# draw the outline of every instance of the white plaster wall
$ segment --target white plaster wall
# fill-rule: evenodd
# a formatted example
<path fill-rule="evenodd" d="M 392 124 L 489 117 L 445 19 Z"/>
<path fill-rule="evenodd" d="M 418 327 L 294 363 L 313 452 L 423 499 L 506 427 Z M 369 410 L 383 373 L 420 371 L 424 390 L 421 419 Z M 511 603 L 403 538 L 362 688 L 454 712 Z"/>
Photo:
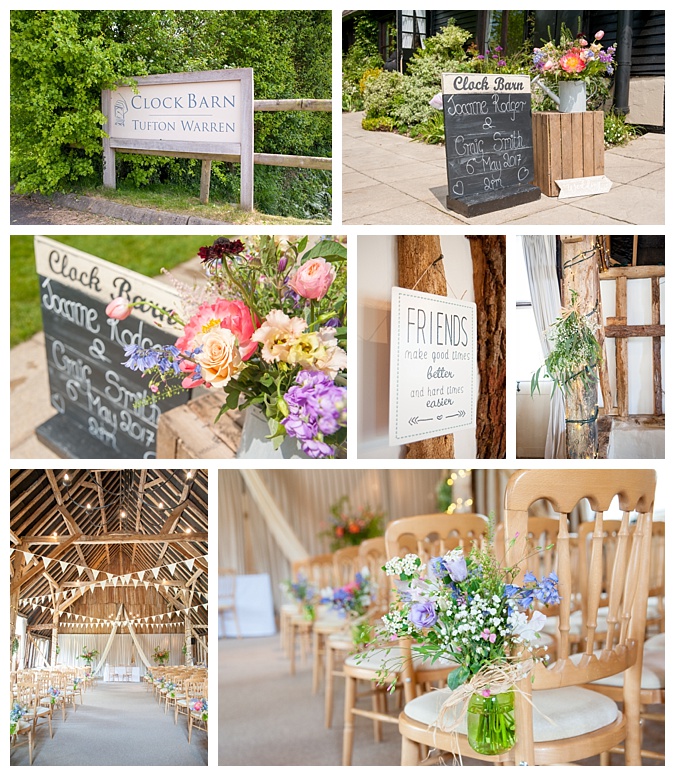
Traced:
<path fill-rule="evenodd" d="M 628 406 L 629 414 L 650 414 L 654 413 L 652 366 L 652 338 L 628 338 Z M 630 279 L 627 283 L 627 324 L 632 325 L 651 324 L 651 279 Z M 604 319 L 616 316 L 616 282 L 612 280 L 602 280 L 600 284 Z M 616 353 L 615 340 L 609 337 L 606 341 L 607 361 L 614 402 L 616 405 Z M 663 404 L 665 412 L 665 337 L 661 342 Z M 660 278 L 661 300 L 661 323 L 665 323 L 665 278 Z"/>
<path fill-rule="evenodd" d="M 388 440 L 389 394 L 389 367 L 391 290 L 398 282 L 397 236 L 393 235 L 359 235 L 357 242 L 357 391 L 357 453 L 359 458 L 402 458 L 406 454 L 403 446 L 390 446 Z M 469 241 L 463 236 L 441 236 L 441 244 L 449 296 L 467 301 L 475 301 L 473 289 L 473 270 Z M 455 459 L 476 458 L 475 429 L 466 429 L 455 433 Z"/>

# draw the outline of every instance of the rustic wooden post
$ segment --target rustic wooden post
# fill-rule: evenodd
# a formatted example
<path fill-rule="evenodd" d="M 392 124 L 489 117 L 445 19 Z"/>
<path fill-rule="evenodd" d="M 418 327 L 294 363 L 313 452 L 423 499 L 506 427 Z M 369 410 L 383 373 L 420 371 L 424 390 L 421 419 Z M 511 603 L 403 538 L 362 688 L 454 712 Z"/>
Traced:
<path fill-rule="evenodd" d="M 477 359 L 480 378 L 480 389 L 476 413 L 476 458 L 506 458 L 506 304 L 505 283 L 506 261 L 505 252 L 506 240 L 504 235 L 485 236 L 468 236 L 472 253 L 474 295 L 477 308 Z"/>
<path fill-rule="evenodd" d="M 11 663 L 18 663 L 18 654 L 13 661 L 13 655 L 11 647 L 16 636 L 16 621 L 18 612 L 21 589 L 20 581 L 25 565 L 25 557 L 19 545 L 15 550 L 10 561 L 13 573 L 11 579 L 17 583 L 10 586 L 10 626 L 9 630 L 10 642 L 10 670 L 14 670 L 15 666 Z"/>
<path fill-rule="evenodd" d="M 600 297 L 598 264 L 594 236 L 561 236 L 562 250 L 561 260 L 562 268 L 562 304 L 565 309 L 571 305 L 573 290 L 577 295 L 579 312 L 583 315 L 591 314 L 588 320 L 593 324 L 597 324 Z M 598 386 L 596 380 L 586 381 L 585 385 L 579 377 L 567 385 L 565 403 L 567 457 L 571 459 L 587 459 L 596 457 L 598 449 L 598 431 L 597 424 L 598 402 Z"/>
<path fill-rule="evenodd" d="M 662 391 L 661 336 L 654 336 L 652 340 L 652 345 L 654 389 L 654 414 L 658 416 L 663 414 Z M 661 311 L 660 298 L 659 277 L 651 277 L 651 284 L 652 306 L 652 325 L 656 326 L 660 325 Z"/>
<path fill-rule="evenodd" d="M 210 185 L 211 167 L 212 165 L 211 160 L 202 159 L 200 186 L 200 204 L 208 204 L 210 193 Z"/>
<path fill-rule="evenodd" d="M 448 294 L 443 264 L 438 258 L 442 256 L 439 236 L 403 235 L 398 237 L 398 282 L 400 287 L 444 296 Z M 435 438 L 413 442 L 407 446 L 406 459 L 429 459 L 454 458 L 454 435 L 448 434 Z"/>

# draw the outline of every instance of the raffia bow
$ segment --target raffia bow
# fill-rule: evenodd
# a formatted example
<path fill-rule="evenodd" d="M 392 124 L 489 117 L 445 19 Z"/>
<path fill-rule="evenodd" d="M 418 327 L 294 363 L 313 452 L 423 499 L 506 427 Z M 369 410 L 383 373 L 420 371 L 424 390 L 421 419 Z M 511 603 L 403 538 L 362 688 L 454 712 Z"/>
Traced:
<path fill-rule="evenodd" d="M 513 690 L 520 693 L 516 683 L 530 674 L 534 662 L 530 659 L 513 663 L 488 665 L 483 668 L 469 680 L 450 693 L 439 710 L 437 717 L 432 726 L 439 730 L 447 733 L 455 731 L 466 716 L 471 698 L 475 694 L 484 694 L 487 690 L 491 696 Z"/>

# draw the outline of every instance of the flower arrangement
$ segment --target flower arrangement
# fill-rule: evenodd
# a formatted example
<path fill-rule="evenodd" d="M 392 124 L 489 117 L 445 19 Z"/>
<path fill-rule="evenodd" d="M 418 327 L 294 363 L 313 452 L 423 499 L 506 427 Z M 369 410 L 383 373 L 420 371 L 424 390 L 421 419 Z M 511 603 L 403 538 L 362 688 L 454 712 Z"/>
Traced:
<path fill-rule="evenodd" d="M 307 620 L 314 620 L 316 615 L 316 606 L 320 599 L 318 592 L 315 586 L 310 583 L 304 575 L 299 575 L 296 581 L 288 580 L 282 583 L 281 587 L 291 598 L 297 602 L 300 611 L 304 613 Z"/>
<path fill-rule="evenodd" d="M 559 603 L 555 573 L 539 581 L 532 573 L 526 573 L 522 587 L 509 583 L 518 570 L 501 568 L 491 547 L 482 550 L 474 546 L 466 557 L 460 547 L 441 557 L 434 557 L 426 564 L 415 554 L 392 558 L 383 567 L 387 575 L 396 578 L 394 599 L 387 614 L 382 618 L 383 629 L 379 637 L 388 640 L 404 638 L 413 640 L 413 654 L 433 662 L 444 660 L 457 665 L 448 675 L 447 685 L 452 691 L 439 714 L 439 724 L 443 725 L 446 713 L 453 707 L 468 711 L 469 741 L 476 751 L 492 754 L 508 750 L 514 743 L 513 701 L 508 695 L 516 681 L 530 671 L 534 661 L 546 659 L 546 649 L 536 643 L 547 618 L 535 606 L 535 601 L 545 606 Z M 479 706 L 474 715 L 478 719 L 472 730 L 472 704 Z M 450 729 L 454 728 L 463 715 L 460 711 Z"/>
<path fill-rule="evenodd" d="M 27 712 L 27 708 L 16 701 L 14 701 L 10 711 L 10 734 L 12 737 L 16 733 L 19 721 Z"/>
<path fill-rule="evenodd" d="M 568 391 L 573 381 L 579 379 L 585 386 L 594 383 L 597 378 L 597 367 L 602 363 L 602 349 L 596 337 L 594 327 L 587 316 L 580 312 L 578 294 L 572 291 L 570 308 L 564 309 L 546 334 L 553 346 L 544 363 L 533 375 L 531 381 L 531 394 L 539 390 L 539 380 L 542 375 L 546 375 L 552 379 L 554 385 L 564 393 Z"/>
<path fill-rule="evenodd" d="M 354 580 L 342 586 L 332 589 L 328 589 L 322 598 L 322 603 L 326 603 L 346 617 L 356 618 L 365 615 L 372 601 L 370 570 L 365 566 L 361 571 L 356 574 Z"/>
<path fill-rule="evenodd" d="M 206 286 L 196 293 L 177 282 L 184 312 L 160 310 L 169 321 L 183 328 L 174 345 L 148 349 L 136 344 L 127 346 L 125 366 L 149 376 L 150 402 L 199 386 L 224 392 L 225 400 L 217 419 L 226 410 L 256 407 L 265 415 L 270 433 L 268 437 L 277 449 L 287 437 L 294 439 L 299 449 L 310 458 L 331 458 L 343 452 L 346 441 L 346 247 L 337 240 L 323 239 L 308 249 L 308 236 L 297 239 L 261 236 L 255 240 L 221 238 L 199 250 L 206 274 Z M 125 319 L 133 308 L 150 304 L 119 297 L 105 308 L 110 319 Z"/>
<path fill-rule="evenodd" d="M 600 42 L 604 37 L 604 30 L 596 32 L 593 41 L 589 43 L 587 37 L 582 32 L 574 36 L 566 26 L 562 24 L 559 45 L 551 40 L 540 47 L 534 49 L 532 58 L 534 70 L 537 74 L 553 77 L 558 80 L 586 80 L 594 76 L 608 77 L 614 73 L 616 43 L 605 50 Z"/>
<path fill-rule="evenodd" d="M 78 656 L 82 659 L 90 666 L 94 659 L 99 655 L 99 651 L 95 649 L 89 649 L 85 646 L 82 650 L 82 653 Z"/>
<path fill-rule="evenodd" d="M 201 720 L 208 721 L 208 703 L 206 699 L 202 698 L 192 698 L 189 703 L 191 712 L 199 715 Z"/>
<path fill-rule="evenodd" d="M 54 708 L 55 702 L 61 698 L 61 692 L 59 688 L 51 687 L 50 685 L 48 692 L 50 705 Z"/>
<path fill-rule="evenodd" d="M 163 649 L 158 646 L 156 646 L 152 655 L 154 662 L 160 665 L 163 665 L 167 663 L 169 659 L 170 653 L 168 649 Z"/>
<path fill-rule="evenodd" d="M 348 496 L 344 496 L 330 507 L 331 516 L 329 520 L 329 527 L 320 534 L 331 539 L 330 548 L 333 552 L 343 547 L 359 545 L 365 539 L 381 536 L 384 530 L 384 513 L 373 510 L 369 507 L 361 508 L 357 513 L 352 513 Z"/>

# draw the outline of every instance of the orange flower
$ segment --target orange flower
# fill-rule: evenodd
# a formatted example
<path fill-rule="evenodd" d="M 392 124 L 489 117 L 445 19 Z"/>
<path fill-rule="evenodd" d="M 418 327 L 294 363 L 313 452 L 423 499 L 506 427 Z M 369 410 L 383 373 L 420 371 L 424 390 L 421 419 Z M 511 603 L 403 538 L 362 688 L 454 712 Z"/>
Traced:
<path fill-rule="evenodd" d="M 586 68 L 586 62 L 583 57 L 581 49 L 576 47 L 570 49 L 568 52 L 562 55 L 559 62 L 560 66 L 565 72 L 572 73 L 580 73 Z"/>

